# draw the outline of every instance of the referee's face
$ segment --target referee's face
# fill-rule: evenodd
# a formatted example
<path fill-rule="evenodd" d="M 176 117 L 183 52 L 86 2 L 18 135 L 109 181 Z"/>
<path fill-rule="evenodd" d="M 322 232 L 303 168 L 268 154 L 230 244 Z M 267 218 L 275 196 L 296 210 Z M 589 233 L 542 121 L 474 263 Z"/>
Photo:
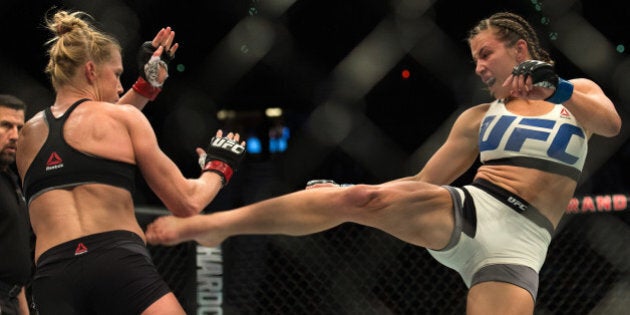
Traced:
<path fill-rule="evenodd" d="M 24 124 L 25 115 L 23 110 L 18 110 L 0 106 L 0 168 L 4 169 L 7 166 L 15 162 L 15 158 L 17 146 L 16 145 L 20 132 Z"/>

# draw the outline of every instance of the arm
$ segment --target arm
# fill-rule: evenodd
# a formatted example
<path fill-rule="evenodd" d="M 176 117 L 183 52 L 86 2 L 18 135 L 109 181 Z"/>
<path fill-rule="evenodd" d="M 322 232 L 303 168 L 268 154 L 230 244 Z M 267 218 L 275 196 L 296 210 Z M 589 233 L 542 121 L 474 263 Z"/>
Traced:
<path fill-rule="evenodd" d="M 481 119 L 487 110 L 489 105 L 485 104 L 470 108 L 463 112 L 456 120 L 445 142 L 432 156 L 419 173 L 409 178 L 410 180 L 423 181 L 438 185 L 450 184 L 464 173 L 473 165 L 479 154 L 478 145 L 478 138 Z"/>
<path fill-rule="evenodd" d="M 148 57 L 144 56 L 144 58 L 140 58 L 138 67 L 141 72 L 140 76 L 132 88 L 127 91 L 120 99 L 118 103 L 121 104 L 130 104 L 141 110 L 142 110 L 149 101 L 154 99 L 161 90 L 159 87 L 153 87 L 143 78 L 144 66 L 147 62 Z M 168 55 L 168 59 L 172 59 L 179 46 L 178 43 L 173 44 L 175 33 L 169 26 L 161 29 L 156 35 L 151 42 L 153 52 L 152 56 L 160 57 L 165 50 Z M 168 75 L 168 69 L 163 67 L 159 67 L 160 72 L 159 76 L 160 85 L 163 85 Z M 139 55 L 146 55 L 144 44 L 140 48 Z"/>
<path fill-rule="evenodd" d="M 596 83 L 587 79 L 579 78 L 566 81 L 558 77 L 551 64 L 534 60 L 528 60 L 515 67 L 512 73 L 502 85 L 510 87 L 510 94 L 515 97 L 536 100 L 544 100 L 554 103 L 560 103 L 567 107 L 580 123 L 587 131 L 589 135 L 596 134 L 608 137 L 612 137 L 618 134 L 621 128 L 621 119 L 617 112 L 613 103 Z"/>
<path fill-rule="evenodd" d="M 423 181 L 438 185 L 449 184 L 465 173 L 474 163 L 477 158 L 479 153 L 478 146 L 478 137 L 481 120 L 488 108 L 489 104 L 483 104 L 465 110 L 456 120 L 445 142 L 432 156 L 420 172 L 415 175 L 405 177 L 393 180 L 390 182 L 405 181 Z M 307 189 L 340 186 L 334 183 L 323 183 L 311 185 L 307 185 Z"/>
<path fill-rule="evenodd" d="M 137 109 L 127 106 L 125 112 L 121 116 L 127 127 L 133 147 L 133 153 L 137 164 L 148 185 L 170 211 L 176 216 L 189 216 L 201 212 L 214 198 L 222 187 L 223 179 L 221 175 L 213 172 L 202 172 L 198 178 L 185 178 L 174 162 L 159 148 L 155 134 L 145 116 Z M 239 135 L 228 134 L 228 136 L 238 141 Z M 197 153 L 201 156 L 205 151 L 198 149 Z M 221 132 L 217 132 L 217 136 L 221 137 Z"/>
<path fill-rule="evenodd" d="M 28 303 L 26 297 L 25 291 L 25 287 L 22 287 L 21 291 L 20 292 L 17 297 L 19 305 L 19 314 L 22 315 L 29 315 L 30 313 Z"/>
<path fill-rule="evenodd" d="M 611 137 L 615 136 L 620 132 L 621 126 L 621 119 L 612 102 L 595 82 L 581 78 L 569 80 L 574 84 L 574 90 L 572 96 L 564 104 L 589 133 L 592 133 L 607 137 Z"/>

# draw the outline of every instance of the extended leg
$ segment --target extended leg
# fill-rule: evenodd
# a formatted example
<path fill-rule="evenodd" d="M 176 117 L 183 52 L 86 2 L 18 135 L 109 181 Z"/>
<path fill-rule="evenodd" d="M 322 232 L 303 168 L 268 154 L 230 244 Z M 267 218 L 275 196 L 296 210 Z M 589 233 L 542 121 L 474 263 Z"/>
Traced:
<path fill-rule="evenodd" d="M 447 244 L 453 228 L 452 202 L 448 193 L 444 188 L 420 182 L 408 181 L 387 183 L 380 185 L 358 185 L 347 188 L 325 188 L 305 190 L 251 204 L 237 209 L 183 219 L 168 217 L 161 218 L 149 225 L 147 236 L 149 243 L 173 244 L 192 239 L 206 246 L 216 246 L 226 238 L 234 235 L 261 234 L 307 235 L 327 230 L 345 222 L 352 222 L 380 229 L 412 244 L 434 248 L 440 248 Z"/>

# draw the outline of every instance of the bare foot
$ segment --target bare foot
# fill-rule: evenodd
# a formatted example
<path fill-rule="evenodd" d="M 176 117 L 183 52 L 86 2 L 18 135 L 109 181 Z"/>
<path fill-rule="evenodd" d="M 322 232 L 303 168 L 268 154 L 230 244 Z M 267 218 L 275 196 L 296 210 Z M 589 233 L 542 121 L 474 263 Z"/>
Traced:
<path fill-rule="evenodd" d="M 217 236 L 217 231 L 213 231 L 212 226 L 207 224 L 211 223 L 208 217 L 203 215 L 198 215 L 185 218 L 181 218 L 170 215 L 158 218 L 147 226 L 146 235 L 148 243 L 155 245 L 159 244 L 169 246 L 175 245 L 187 241 L 195 241 L 203 246 L 214 247 L 218 245 L 225 240 L 225 237 Z"/>
<path fill-rule="evenodd" d="M 158 218 L 147 226 L 146 234 L 147 242 L 153 245 L 161 245 L 172 246 L 183 242 L 193 240 L 185 238 L 182 234 L 182 231 L 185 230 L 185 226 L 184 219 L 170 215 L 168 216 L 163 216 Z"/>

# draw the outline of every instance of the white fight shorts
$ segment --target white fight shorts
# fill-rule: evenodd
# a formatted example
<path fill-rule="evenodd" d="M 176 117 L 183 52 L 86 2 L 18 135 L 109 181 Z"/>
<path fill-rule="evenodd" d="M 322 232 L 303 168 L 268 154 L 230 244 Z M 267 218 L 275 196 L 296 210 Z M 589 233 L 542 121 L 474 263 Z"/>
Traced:
<path fill-rule="evenodd" d="M 440 250 L 428 250 L 437 261 L 459 273 L 468 288 L 480 282 L 495 281 L 511 283 L 529 291 L 535 302 L 538 289 L 539 278 L 538 274 L 546 258 L 547 250 L 552 238 L 553 228 L 551 222 L 538 211 L 521 198 L 487 181 L 477 180 L 472 184 L 460 188 L 444 186 L 451 194 L 454 206 L 455 226 L 449 245 Z"/>

